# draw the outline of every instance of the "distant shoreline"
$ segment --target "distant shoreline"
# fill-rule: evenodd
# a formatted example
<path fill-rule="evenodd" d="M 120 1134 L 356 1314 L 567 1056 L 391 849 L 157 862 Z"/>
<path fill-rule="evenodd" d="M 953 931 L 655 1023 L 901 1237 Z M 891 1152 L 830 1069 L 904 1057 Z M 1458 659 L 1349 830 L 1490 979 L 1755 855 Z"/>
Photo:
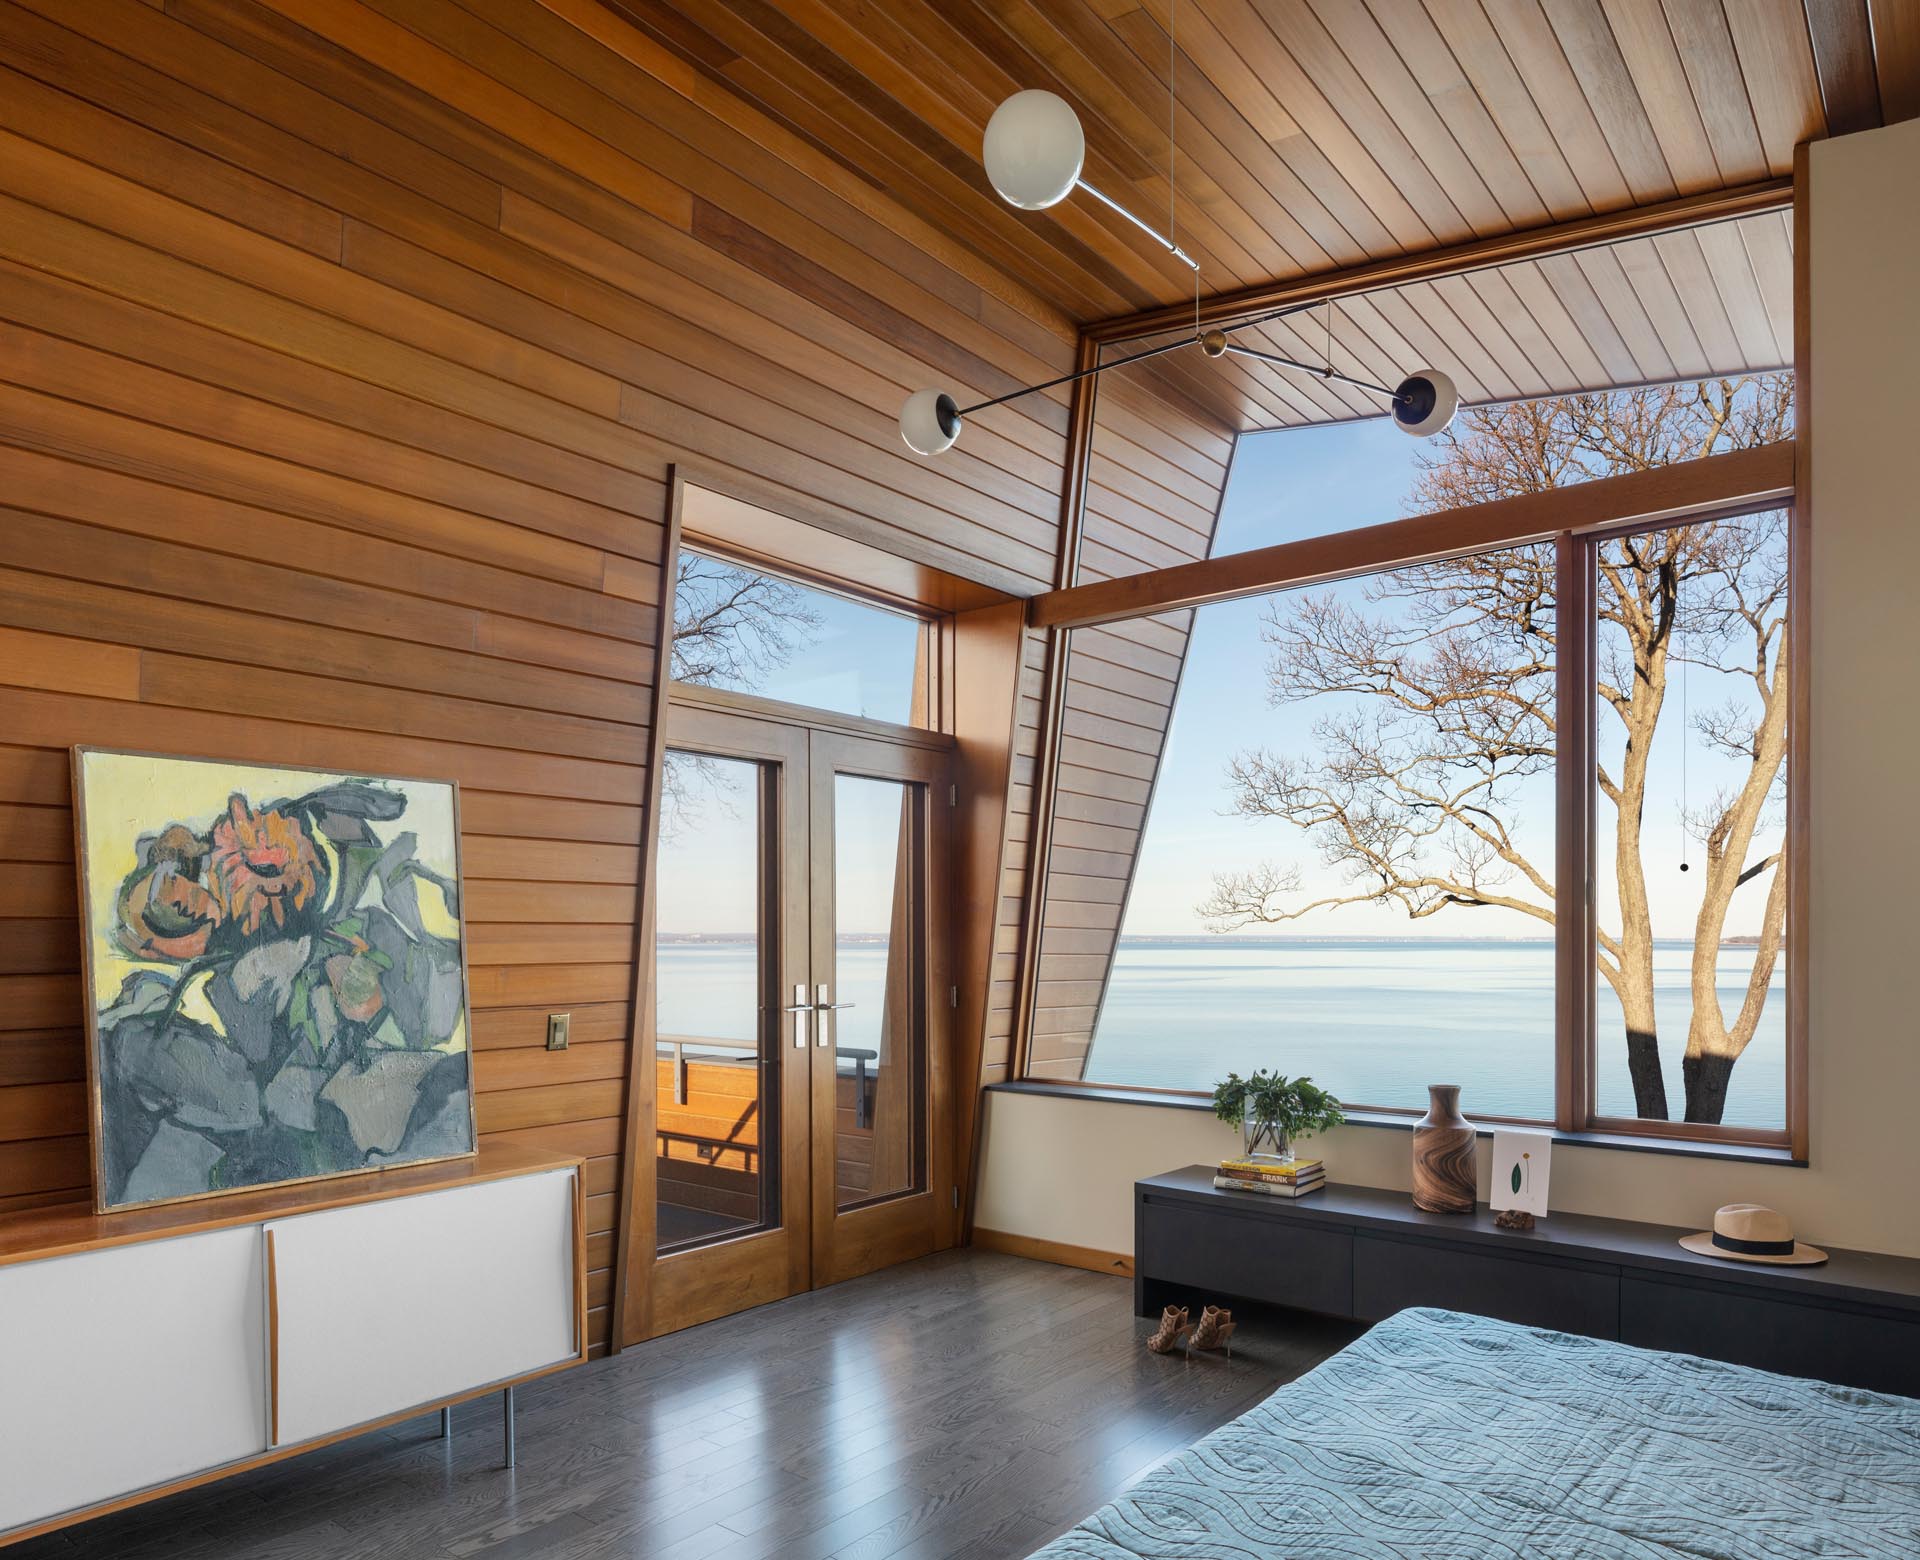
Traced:
<path fill-rule="evenodd" d="M 1554 947 L 1553 937 L 1479 936 L 1435 933 L 1398 935 L 1386 934 L 1215 934 L 1166 934 L 1121 935 L 1118 946 L 1201 947 L 1262 947 L 1367 944 L 1389 946 L 1409 946 L 1471 943 L 1492 946 Z M 678 946 L 754 944 L 759 938 L 752 932 L 715 932 L 711 933 L 661 933 L 657 942 Z M 887 933 L 844 933 L 835 938 L 838 943 L 884 945 L 890 940 Z M 1743 934 L 1721 938 L 1721 947 L 1756 947 L 1760 940 L 1757 935 Z M 1683 937 L 1655 937 L 1656 947 L 1691 946 L 1692 939 Z"/>

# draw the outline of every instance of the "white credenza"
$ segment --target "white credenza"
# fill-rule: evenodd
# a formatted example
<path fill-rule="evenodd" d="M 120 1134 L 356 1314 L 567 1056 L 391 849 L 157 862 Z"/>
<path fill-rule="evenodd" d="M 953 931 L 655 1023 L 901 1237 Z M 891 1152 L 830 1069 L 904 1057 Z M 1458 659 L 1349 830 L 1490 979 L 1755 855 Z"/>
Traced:
<path fill-rule="evenodd" d="M 585 1350 L 583 1167 L 577 1159 L 504 1150 L 459 1162 L 208 1201 L 189 1208 L 95 1217 L 44 1209 L 0 1221 L 0 1545 L 579 1362 Z"/>

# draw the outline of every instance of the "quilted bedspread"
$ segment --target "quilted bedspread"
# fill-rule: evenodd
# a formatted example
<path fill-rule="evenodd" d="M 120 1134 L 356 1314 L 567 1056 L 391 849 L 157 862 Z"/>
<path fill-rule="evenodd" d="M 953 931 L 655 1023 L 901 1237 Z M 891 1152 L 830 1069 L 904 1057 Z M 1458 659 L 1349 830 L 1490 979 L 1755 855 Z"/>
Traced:
<path fill-rule="evenodd" d="M 1144 1477 L 1127 1494 L 1041 1550 L 1033 1560 L 1621 1560 L 1913 1560 L 1920 1556 L 1920 1402 L 1438 1310 L 1408 1310 L 1381 1324 L 1331 1359 Z"/>

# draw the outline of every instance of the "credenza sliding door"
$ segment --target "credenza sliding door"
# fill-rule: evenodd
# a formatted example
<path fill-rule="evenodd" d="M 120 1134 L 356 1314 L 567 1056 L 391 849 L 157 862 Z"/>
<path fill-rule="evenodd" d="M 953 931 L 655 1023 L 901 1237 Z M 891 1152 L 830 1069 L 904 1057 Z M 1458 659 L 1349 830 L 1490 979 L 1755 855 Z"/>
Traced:
<path fill-rule="evenodd" d="M 579 1350 L 573 1231 L 578 1175 L 569 1169 L 313 1213 L 269 1223 L 269 1339 L 273 1446 L 293 1445 L 368 1423 L 407 1407 L 438 1402 L 570 1360 Z"/>
<path fill-rule="evenodd" d="M 241 1226 L 0 1268 L 0 1534 L 55 1513 L 78 1509 L 254 1456 L 268 1445 L 263 1244 L 258 1226 Z"/>

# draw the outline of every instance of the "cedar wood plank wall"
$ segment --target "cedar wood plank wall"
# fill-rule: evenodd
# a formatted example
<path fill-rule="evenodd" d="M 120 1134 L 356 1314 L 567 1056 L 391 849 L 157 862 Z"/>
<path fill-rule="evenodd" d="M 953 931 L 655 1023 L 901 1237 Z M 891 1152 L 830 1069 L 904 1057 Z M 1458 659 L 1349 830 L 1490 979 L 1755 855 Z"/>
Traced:
<path fill-rule="evenodd" d="M 1052 583 L 1067 412 L 1063 397 L 1036 397 L 985 419 L 938 465 L 903 455 L 893 421 L 905 390 L 944 378 L 990 394 L 1071 366 L 1070 329 L 807 145 L 628 33 L 624 60 L 533 0 L 87 0 L 0 0 L 0 1210 L 83 1195 L 88 1175 L 66 746 L 91 743 L 456 778 L 461 784 L 481 1133 L 587 1155 L 591 1339 L 605 1348 L 633 982 L 632 948 L 668 462 L 785 510 L 1009 590 Z M 1151 454 L 1157 409 L 1102 448 L 1089 542 L 1146 562 L 1164 553 L 1155 531 L 1194 520 L 1209 499 L 1169 504 L 1166 489 L 1223 470 L 1226 435 L 1195 437 L 1179 474 Z M 573 1012 L 571 1050 L 541 1048 L 548 1009 Z"/>
<path fill-rule="evenodd" d="M 1066 675 L 1057 786 L 1026 1070 L 1029 1076 L 1080 1079 L 1112 960 L 1180 675 L 1193 614 L 1180 613 L 1073 633 Z M 1232 455 L 1233 437 L 1182 395 L 1173 377 L 1135 368 L 1103 378 L 1095 408 L 1077 584 L 1200 558 L 1208 553 Z M 1020 942 L 1046 652 L 1043 638 L 1029 633 L 1021 693 L 1015 779 L 983 1082 L 1004 1080 L 1010 1069 Z"/>

